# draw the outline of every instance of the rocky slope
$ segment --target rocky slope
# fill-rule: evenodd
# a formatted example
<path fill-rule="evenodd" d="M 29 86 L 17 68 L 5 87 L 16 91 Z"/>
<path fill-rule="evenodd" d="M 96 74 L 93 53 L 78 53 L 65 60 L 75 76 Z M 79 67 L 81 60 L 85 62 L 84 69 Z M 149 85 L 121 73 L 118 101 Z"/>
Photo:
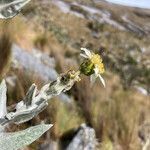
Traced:
<path fill-rule="evenodd" d="M 33 1 L 31 8 L 24 11 L 24 15 L 33 22 L 39 23 L 38 26 L 43 26 L 45 31 L 50 31 L 53 35 L 58 41 L 58 45 L 66 45 L 65 51 L 72 51 L 73 48 L 76 52 L 81 47 L 93 48 L 104 51 L 104 60 L 106 64 L 109 69 L 120 74 L 123 83 L 125 88 L 131 85 L 137 86 L 141 86 L 149 92 L 149 75 L 150 63 L 148 58 L 150 57 L 149 32 L 150 34 L 150 10 L 144 9 L 134 8 L 116 5 L 103 1 L 83 1 L 85 0 L 71 2 L 71 0 L 51 0 L 53 1 L 46 0 L 41 1 Z M 53 49 L 53 43 L 49 46 Z"/>
<path fill-rule="evenodd" d="M 13 65 L 7 75 L 7 81 L 10 85 L 12 80 L 16 80 L 15 88 L 9 89 L 9 98 L 13 101 L 9 101 L 10 105 L 17 99 L 21 99 L 30 85 L 34 82 L 40 87 L 44 82 L 40 80 L 53 80 L 57 77 L 57 73 L 61 73 L 69 70 L 78 68 L 80 61 L 79 55 L 81 47 L 86 47 L 102 55 L 104 62 L 106 71 L 103 76 L 106 82 L 106 89 L 102 88 L 101 84 L 97 81 L 93 87 L 90 87 L 89 78 L 84 78 L 82 82 L 77 84 L 68 94 L 69 98 L 64 95 L 65 99 L 74 99 L 65 104 L 61 101 L 53 100 L 46 111 L 30 123 L 36 124 L 37 121 L 44 120 L 54 123 L 54 127 L 51 133 L 42 138 L 45 142 L 43 146 L 49 146 L 50 142 L 57 144 L 61 141 L 61 137 L 68 141 L 73 139 L 68 132 L 78 128 L 83 121 L 94 128 L 98 143 L 98 147 L 102 150 L 109 146 L 112 148 L 122 150 L 141 150 L 141 145 L 138 136 L 139 125 L 140 126 L 149 121 L 150 105 L 149 100 L 150 84 L 150 47 L 149 43 L 150 37 L 150 10 L 126 7 L 112 4 L 104 1 L 92 0 L 42 0 L 32 0 L 25 8 L 20 15 L 9 22 L 10 23 L 14 46 L 12 47 L 13 61 Z M 33 144 L 31 150 L 40 148 L 41 142 Z M 26 72 L 30 72 L 30 75 L 26 75 Z M 19 70 L 14 68 L 19 66 Z M 15 74 L 15 79 L 13 78 Z"/>

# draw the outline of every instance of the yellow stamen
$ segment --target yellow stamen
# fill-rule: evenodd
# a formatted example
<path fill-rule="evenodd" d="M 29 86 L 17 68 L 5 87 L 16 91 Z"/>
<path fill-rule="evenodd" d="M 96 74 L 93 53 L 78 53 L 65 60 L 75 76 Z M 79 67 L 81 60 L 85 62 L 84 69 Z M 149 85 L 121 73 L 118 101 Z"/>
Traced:
<path fill-rule="evenodd" d="M 92 55 L 91 59 L 90 59 L 93 64 L 98 68 L 100 74 L 104 73 L 105 72 L 104 65 L 102 62 L 102 59 L 100 55 L 92 53 Z"/>

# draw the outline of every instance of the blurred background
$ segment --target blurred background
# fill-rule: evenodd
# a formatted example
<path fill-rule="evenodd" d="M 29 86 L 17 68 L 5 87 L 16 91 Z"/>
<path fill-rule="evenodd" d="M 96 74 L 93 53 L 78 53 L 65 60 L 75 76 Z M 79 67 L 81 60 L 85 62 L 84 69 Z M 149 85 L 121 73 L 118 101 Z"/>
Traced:
<path fill-rule="evenodd" d="M 76 84 L 70 91 L 66 93 L 54 98 L 49 102 L 49 106 L 38 116 L 32 120 L 22 125 L 11 125 L 9 131 L 16 131 L 38 124 L 42 121 L 54 124 L 53 128 L 38 140 L 24 150 L 49 150 L 66 149 L 81 128 L 81 124 L 85 123 L 89 127 L 94 129 L 95 139 L 97 142 L 96 149 L 105 150 L 142 150 L 142 145 L 146 140 L 150 133 L 150 100 L 149 96 L 150 88 L 150 8 L 150 3 L 145 0 L 145 4 L 138 4 L 136 0 L 134 5 L 127 1 L 121 5 L 121 0 L 111 4 L 112 0 L 105 1 L 95 0 L 32 0 L 29 4 L 25 6 L 19 15 L 12 19 L 6 20 L 0 20 L 0 80 L 6 78 L 8 89 L 8 110 L 13 109 L 14 105 L 22 99 L 33 82 L 37 84 L 40 89 L 44 84 L 56 79 L 58 75 L 71 69 L 78 70 L 80 59 L 79 55 L 81 47 L 86 47 L 101 55 L 104 61 L 106 71 L 103 75 L 106 82 L 106 89 L 98 80 L 92 87 L 88 77 L 83 76 L 81 82 Z M 127 7 L 128 4 L 135 7 Z M 146 129 L 142 127 L 146 124 Z"/>

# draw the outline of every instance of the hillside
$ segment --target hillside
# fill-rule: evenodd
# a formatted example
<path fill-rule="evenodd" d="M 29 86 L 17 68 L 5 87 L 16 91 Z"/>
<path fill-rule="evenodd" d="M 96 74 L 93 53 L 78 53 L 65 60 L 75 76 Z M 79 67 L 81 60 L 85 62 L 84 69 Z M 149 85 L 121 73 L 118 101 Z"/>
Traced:
<path fill-rule="evenodd" d="M 70 142 L 75 129 L 78 129 L 83 122 L 94 129 L 98 143 L 98 149 L 103 150 L 140 150 L 142 146 L 139 134 L 140 127 L 146 123 L 149 123 L 150 105 L 149 97 L 150 89 L 150 9 L 145 9 L 133 8 L 109 3 L 105 1 L 91 0 L 76 0 L 72 2 L 72 0 L 32 0 L 21 12 L 18 16 L 5 22 L 1 22 L 0 33 L 6 32 L 9 38 L 5 41 L 12 45 L 11 54 L 9 46 L 6 50 L 9 59 L 1 62 L 7 62 L 7 66 L 0 66 L 0 77 L 5 78 L 9 87 L 8 91 L 9 105 L 13 104 L 24 96 L 31 83 L 35 82 L 40 87 L 50 80 L 55 80 L 59 74 L 67 71 L 70 69 L 78 69 L 80 62 L 79 54 L 81 47 L 85 47 L 101 55 L 104 61 L 106 71 L 103 76 L 106 82 L 106 88 L 104 88 L 98 80 L 94 86 L 90 86 L 89 78 L 84 77 L 83 81 L 74 86 L 70 91 L 53 99 L 46 110 L 33 120 L 27 123 L 22 127 L 14 126 L 13 130 L 35 124 L 43 120 L 54 124 L 52 132 L 42 137 L 39 141 L 32 144 L 28 149 L 31 150 L 39 149 L 43 150 L 41 142 L 46 141 L 46 147 L 52 139 L 51 144 L 65 144 L 64 139 Z M 6 48 L 0 48 L 1 53 Z M 2 61 L 5 57 L 0 55 Z"/>

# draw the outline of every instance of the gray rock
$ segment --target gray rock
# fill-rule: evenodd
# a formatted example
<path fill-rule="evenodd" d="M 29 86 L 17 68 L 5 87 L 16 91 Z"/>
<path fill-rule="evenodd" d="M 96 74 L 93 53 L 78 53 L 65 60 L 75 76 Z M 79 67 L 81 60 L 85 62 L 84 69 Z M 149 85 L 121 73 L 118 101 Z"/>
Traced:
<path fill-rule="evenodd" d="M 17 45 L 13 45 L 12 50 L 13 61 L 14 65 L 13 66 L 17 68 L 24 69 L 26 71 L 30 72 L 34 74 L 36 74 L 42 79 L 45 81 L 51 80 L 55 80 L 56 79 L 58 74 L 57 73 L 54 68 L 55 66 L 55 62 L 54 58 L 50 58 L 48 55 L 44 54 L 37 50 L 33 50 L 35 51 L 31 53 L 24 50 Z"/>
<path fill-rule="evenodd" d="M 66 150 L 95 150 L 96 148 L 97 143 L 95 134 L 95 130 L 94 129 L 89 127 L 84 124 L 83 125 L 82 123 L 81 128 L 78 132 L 76 136 L 74 137 L 72 141 L 69 145 Z"/>

